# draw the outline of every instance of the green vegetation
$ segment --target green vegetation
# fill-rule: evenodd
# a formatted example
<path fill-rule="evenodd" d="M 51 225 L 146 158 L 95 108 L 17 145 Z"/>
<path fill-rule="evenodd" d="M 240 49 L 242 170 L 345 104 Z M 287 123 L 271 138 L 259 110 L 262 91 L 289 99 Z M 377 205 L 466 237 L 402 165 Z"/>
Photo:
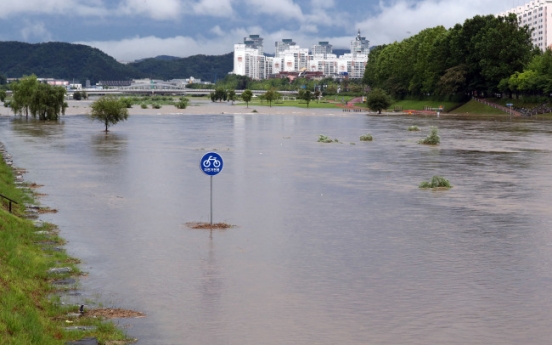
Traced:
<path fill-rule="evenodd" d="M 360 141 L 372 141 L 373 139 L 372 135 L 368 134 L 366 134 L 361 136 L 360 137 Z"/>
<path fill-rule="evenodd" d="M 419 141 L 418 143 L 428 145 L 439 145 L 440 143 L 440 137 L 438 133 L 438 128 L 433 126 L 431 127 L 430 128 L 430 134 L 425 138 Z"/>
<path fill-rule="evenodd" d="M 338 142 L 338 140 L 337 139 L 333 139 L 333 140 L 328 137 L 324 135 L 319 135 L 317 142 L 326 143 Z"/>
<path fill-rule="evenodd" d="M 423 189 L 432 188 L 452 188 L 452 186 L 448 180 L 440 176 L 433 176 L 430 182 L 425 181 L 420 183 L 419 188 L 425 188 Z"/>
<path fill-rule="evenodd" d="M 160 109 L 161 107 L 161 105 L 157 103 L 154 103 L 152 106 L 153 109 Z"/>
<path fill-rule="evenodd" d="M 248 108 L 249 103 L 251 100 L 253 96 L 253 94 L 251 90 L 247 89 L 245 90 L 244 90 L 241 96 L 242 100 L 246 102 L 247 108 Z"/>
<path fill-rule="evenodd" d="M 13 207 L 13 214 L 9 213 L 2 202 L 0 206 L 0 297 L 0 340 L 1 344 L 26 345 L 59 345 L 86 337 L 95 337 L 103 344 L 107 341 L 125 340 L 125 336 L 113 323 L 104 321 L 100 318 L 94 318 L 83 316 L 71 320 L 71 326 L 92 326 L 93 330 L 74 332 L 63 330 L 67 325 L 68 313 L 78 313 L 78 305 L 61 305 L 59 297 L 53 297 L 55 292 L 59 292 L 59 287 L 55 287 L 50 283 L 55 280 L 68 278 L 79 274 L 75 259 L 68 256 L 65 252 L 54 250 L 50 243 L 62 245 L 64 241 L 56 235 L 52 225 L 46 224 L 38 229 L 31 221 L 20 218 L 24 213 L 24 203 L 32 203 L 31 191 L 15 188 L 13 172 L 0 158 L 0 194 L 8 196 L 19 203 Z M 48 272 L 52 268 L 69 267 L 71 272 L 53 274 Z"/>
<path fill-rule="evenodd" d="M 115 124 L 128 118 L 128 110 L 126 104 L 122 101 L 112 96 L 105 96 L 92 103 L 91 108 L 91 119 L 99 121 L 105 123 L 105 132 L 108 132 L 108 127 Z"/>
<path fill-rule="evenodd" d="M 387 109 L 392 103 L 391 99 L 387 93 L 383 90 L 379 88 L 375 88 L 368 94 L 366 102 L 368 107 L 373 111 L 375 111 L 381 114 L 381 111 Z"/>
<path fill-rule="evenodd" d="M 264 99 L 269 102 L 269 106 L 271 107 L 272 106 L 272 102 L 275 101 L 280 98 L 280 94 L 276 91 L 277 90 L 271 89 L 264 94 Z"/>
<path fill-rule="evenodd" d="M 425 110 L 429 108 L 436 108 L 443 107 L 444 112 L 448 112 L 450 109 L 454 109 L 461 105 L 461 102 L 442 101 L 432 100 L 431 99 L 425 100 L 419 100 L 405 99 L 392 103 L 391 107 L 400 107 L 405 110 Z"/>
<path fill-rule="evenodd" d="M 309 105 L 309 104 L 311 100 L 315 99 L 315 95 L 311 94 L 310 90 L 306 90 L 300 89 L 298 93 L 298 98 L 304 100 L 306 103 L 308 109 Z"/>
<path fill-rule="evenodd" d="M 149 106 L 145 103 L 142 103 L 141 106 L 142 109 L 147 109 L 148 107 Z"/>
<path fill-rule="evenodd" d="M 186 109 L 189 103 L 189 99 L 185 97 L 181 97 L 177 103 L 174 105 L 179 109 Z"/>
<path fill-rule="evenodd" d="M 499 91 L 499 85 L 503 79 L 508 78 L 517 71 L 521 71 L 531 60 L 534 55 L 538 53 L 531 40 L 531 33 L 528 27 L 519 25 L 517 17 L 513 14 L 507 17 L 479 16 L 466 20 L 463 25 L 458 24 L 448 30 L 441 26 L 427 29 L 403 41 L 381 46 L 371 50 L 363 79 L 364 83 L 374 88 L 381 88 L 397 99 L 403 99 L 407 97 L 440 96 L 444 99 L 463 99 L 475 93 L 479 95 L 492 94 Z"/>
<path fill-rule="evenodd" d="M 47 84 L 39 83 L 36 76 L 32 75 L 23 78 L 12 85 L 13 95 L 10 105 L 14 113 L 28 117 L 29 113 L 34 118 L 41 120 L 57 120 L 60 114 L 64 114 L 67 107 L 65 100 L 66 89 L 62 87 L 52 86 Z"/>
<path fill-rule="evenodd" d="M 415 125 L 411 126 L 409 126 L 408 129 L 408 131 L 420 131 L 419 127 Z"/>
<path fill-rule="evenodd" d="M 454 110 L 454 113 L 459 114 L 476 114 L 497 115 L 507 115 L 504 111 L 486 105 L 473 100 L 472 100 L 458 108 Z"/>

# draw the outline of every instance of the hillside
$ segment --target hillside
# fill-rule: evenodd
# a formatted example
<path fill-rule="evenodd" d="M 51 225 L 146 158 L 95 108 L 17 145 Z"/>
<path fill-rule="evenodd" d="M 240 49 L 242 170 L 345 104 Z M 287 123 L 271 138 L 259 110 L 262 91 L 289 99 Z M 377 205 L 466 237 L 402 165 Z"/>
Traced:
<path fill-rule="evenodd" d="M 224 78 L 227 74 L 233 70 L 233 52 L 219 56 L 201 55 L 192 56 L 185 58 L 169 60 L 167 59 L 151 58 L 132 63 L 128 65 L 138 71 L 152 78 L 165 80 L 172 79 L 183 79 L 191 77 L 205 81 L 213 81 Z"/>
<path fill-rule="evenodd" d="M 126 80 L 145 76 L 139 72 L 118 62 L 113 58 L 98 49 L 83 45 L 56 42 L 35 44 L 31 44 L 19 42 L 0 42 L 0 73 L 10 77 L 19 77 L 26 75 L 34 74 L 40 77 L 73 80 L 83 82 L 87 79 L 94 83 L 100 80 Z"/>
<path fill-rule="evenodd" d="M 185 58 L 180 58 L 165 56 L 160 56 L 125 65 L 118 62 L 113 58 L 98 49 L 83 45 L 57 42 L 34 44 L 18 42 L 0 42 L 0 74 L 12 78 L 34 74 L 38 77 L 64 79 L 84 83 L 88 78 L 93 84 L 101 80 L 125 80 L 141 78 L 167 79 L 186 78 L 192 76 L 197 79 L 211 81 L 222 78 L 233 69 L 233 53 L 217 56 L 198 55 Z"/>

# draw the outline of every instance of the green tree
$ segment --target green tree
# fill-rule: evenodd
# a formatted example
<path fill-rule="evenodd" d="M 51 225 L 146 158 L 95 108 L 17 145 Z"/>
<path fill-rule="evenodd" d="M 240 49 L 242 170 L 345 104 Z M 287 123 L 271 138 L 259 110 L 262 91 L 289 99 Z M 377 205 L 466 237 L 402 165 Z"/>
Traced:
<path fill-rule="evenodd" d="M 5 102 L 5 100 L 7 96 L 6 91 L 4 90 L 0 90 L 0 100 L 1 102 Z"/>
<path fill-rule="evenodd" d="M 231 100 L 233 105 L 236 98 L 236 94 L 235 90 L 231 89 L 227 91 L 227 97 L 230 102 Z"/>
<path fill-rule="evenodd" d="M 218 87 L 215 89 L 214 96 L 215 100 L 219 101 L 225 101 L 227 98 L 227 92 L 224 88 L 220 87 Z"/>
<path fill-rule="evenodd" d="M 73 100 L 80 100 L 82 99 L 82 95 L 80 91 L 76 91 L 74 92 L 73 93 Z"/>
<path fill-rule="evenodd" d="M 60 114 L 64 114 L 67 107 L 65 100 L 66 89 L 60 86 L 51 86 L 47 84 L 38 84 L 34 89 L 31 95 L 29 109 L 30 112 L 34 118 L 38 117 L 39 120 L 57 120 Z"/>
<path fill-rule="evenodd" d="M 0 74 L 0 85 L 5 85 L 7 83 L 7 79 L 4 75 Z"/>
<path fill-rule="evenodd" d="M 269 106 L 271 107 L 272 102 L 280 98 L 280 94 L 276 91 L 273 89 L 271 89 L 264 94 L 264 98 L 269 102 Z"/>
<path fill-rule="evenodd" d="M 305 91 L 299 94 L 299 97 L 305 101 L 307 105 L 307 109 L 309 106 L 310 101 L 314 99 L 314 95 L 312 94 L 310 90 L 305 90 Z"/>
<path fill-rule="evenodd" d="M 109 126 L 125 120 L 128 118 L 128 110 L 125 104 L 118 99 L 112 96 L 105 96 L 92 103 L 91 108 L 92 109 L 90 117 L 95 120 L 105 123 L 105 131 L 107 132 Z"/>
<path fill-rule="evenodd" d="M 375 88 L 368 94 L 367 99 L 367 105 L 371 110 L 376 111 L 380 114 L 382 110 L 387 109 L 391 104 L 391 100 L 388 94 L 384 90 L 377 88 Z"/>
<path fill-rule="evenodd" d="M 16 82 L 11 85 L 12 90 L 13 94 L 11 105 L 12 110 L 16 114 L 22 115 L 24 114 L 27 118 L 30 113 L 31 100 L 33 92 L 38 85 L 39 84 L 36 75 L 30 75 L 32 76 L 27 76 Z"/>
<path fill-rule="evenodd" d="M 242 100 L 246 102 L 247 107 L 248 109 L 248 103 L 252 100 L 253 94 L 251 90 L 247 89 L 245 90 L 244 90 L 241 96 Z"/>

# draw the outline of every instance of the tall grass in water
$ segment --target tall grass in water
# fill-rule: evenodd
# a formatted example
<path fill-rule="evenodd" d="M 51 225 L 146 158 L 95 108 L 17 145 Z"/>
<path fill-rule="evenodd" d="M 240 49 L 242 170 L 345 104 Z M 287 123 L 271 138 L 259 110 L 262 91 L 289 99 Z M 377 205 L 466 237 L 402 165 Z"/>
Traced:
<path fill-rule="evenodd" d="M 438 133 L 438 128 L 433 126 L 431 127 L 430 128 L 430 134 L 425 138 L 419 141 L 418 143 L 428 145 L 439 145 L 440 143 L 440 137 Z"/>
<path fill-rule="evenodd" d="M 431 181 L 428 182 L 426 181 L 420 183 L 419 188 L 425 188 L 423 189 L 434 188 L 452 188 L 452 186 L 448 180 L 443 177 L 437 175 L 432 177 Z"/>

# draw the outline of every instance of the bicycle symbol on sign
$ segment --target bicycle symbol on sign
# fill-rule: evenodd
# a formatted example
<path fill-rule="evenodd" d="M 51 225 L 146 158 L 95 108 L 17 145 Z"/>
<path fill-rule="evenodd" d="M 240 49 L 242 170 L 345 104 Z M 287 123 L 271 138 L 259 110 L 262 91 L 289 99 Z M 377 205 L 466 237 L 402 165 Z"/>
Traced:
<path fill-rule="evenodd" d="M 205 168 L 209 168 L 211 165 L 211 161 L 213 165 L 213 167 L 217 168 L 220 167 L 221 163 L 216 157 L 210 156 L 209 155 L 208 159 L 207 159 L 203 161 L 203 165 Z"/>

